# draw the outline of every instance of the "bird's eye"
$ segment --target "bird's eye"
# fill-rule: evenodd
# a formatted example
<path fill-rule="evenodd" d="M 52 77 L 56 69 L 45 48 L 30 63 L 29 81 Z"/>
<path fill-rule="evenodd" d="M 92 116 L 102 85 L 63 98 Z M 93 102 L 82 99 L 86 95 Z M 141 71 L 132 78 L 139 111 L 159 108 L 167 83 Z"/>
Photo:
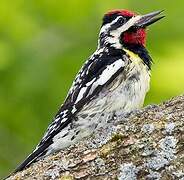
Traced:
<path fill-rule="evenodd" d="M 118 21 L 119 24 L 124 24 L 125 22 L 125 18 L 121 17 L 120 17 Z"/>

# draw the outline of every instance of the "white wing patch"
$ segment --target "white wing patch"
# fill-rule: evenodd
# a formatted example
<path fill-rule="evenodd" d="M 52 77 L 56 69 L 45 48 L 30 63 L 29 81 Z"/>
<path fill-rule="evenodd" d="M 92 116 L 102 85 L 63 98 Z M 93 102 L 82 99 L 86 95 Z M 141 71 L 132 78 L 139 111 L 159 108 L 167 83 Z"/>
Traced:
<path fill-rule="evenodd" d="M 86 92 L 87 86 L 86 86 L 82 88 L 79 93 L 75 102 L 76 103 L 82 99 L 83 98 L 83 94 Z"/>
<path fill-rule="evenodd" d="M 100 78 L 96 80 L 98 81 L 95 81 L 95 84 L 94 82 L 90 90 L 89 94 L 92 94 L 95 89 L 100 85 L 104 85 L 119 69 L 125 66 L 125 62 L 121 59 L 118 60 L 106 67 L 106 68 L 99 77 Z"/>
<path fill-rule="evenodd" d="M 81 89 L 79 93 L 76 101 L 74 102 L 76 103 L 82 99 L 83 97 L 84 92 L 85 93 L 87 88 L 93 84 L 96 79 L 95 77 L 94 79 L 93 79 L 86 84 L 86 86 Z"/>
<path fill-rule="evenodd" d="M 91 95 L 98 86 L 101 86 L 108 82 L 113 75 L 117 72 L 118 72 L 118 70 L 125 66 L 125 62 L 121 59 L 118 60 L 111 64 L 106 67 L 98 78 L 95 78 L 90 81 L 91 82 L 86 83 L 86 85 L 81 89 L 79 93 L 76 102 L 75 100 L 75 104 L 81 100 L 84 96 L 84 94 L 85 94 L 88 87 L 91 86 L 89 93 L 85 96 L 87 96 Z"/>
<path fill-rule="evenodd" d="M 124 66 L 124 61 L 121 60 L 123 59 L 120 59 L 118 60 L 106 67 L 106 68 L 102 73 L 99 78 L 95 83 L 96 84 L 100 85 L 104 85 L 118 70 Z"/>

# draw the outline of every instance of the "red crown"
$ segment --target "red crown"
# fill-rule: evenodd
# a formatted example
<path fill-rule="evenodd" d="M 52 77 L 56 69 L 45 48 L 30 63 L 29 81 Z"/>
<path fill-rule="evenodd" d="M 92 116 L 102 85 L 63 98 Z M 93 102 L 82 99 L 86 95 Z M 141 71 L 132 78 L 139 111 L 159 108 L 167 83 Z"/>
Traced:
<path fill-rule="evenodd" d="M 113 11 L 109 11 L 106 15 L 110 15 L 109 16 L 113 14 L 117 14 L 115 13 L 119 14 L 123 16 L 131 17 L 137 15 L 137 13 L 127 10 L 111 10 Z"/>

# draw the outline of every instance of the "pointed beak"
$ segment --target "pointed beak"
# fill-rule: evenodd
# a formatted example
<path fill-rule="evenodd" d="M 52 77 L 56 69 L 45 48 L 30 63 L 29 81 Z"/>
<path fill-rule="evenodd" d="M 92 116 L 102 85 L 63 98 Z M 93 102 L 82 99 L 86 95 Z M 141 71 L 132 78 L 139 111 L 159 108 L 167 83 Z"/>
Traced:
<path fill-rule="evenodd" d="M 158 16 L 162 14 L 163 10 L 161 11 L 157 11 L 144 15 L 141 16 L 141 17 L 135 25 L 136 27 L 140 27 L 144 28 L 156 22 L 165 17 L 166 16 Z"/>

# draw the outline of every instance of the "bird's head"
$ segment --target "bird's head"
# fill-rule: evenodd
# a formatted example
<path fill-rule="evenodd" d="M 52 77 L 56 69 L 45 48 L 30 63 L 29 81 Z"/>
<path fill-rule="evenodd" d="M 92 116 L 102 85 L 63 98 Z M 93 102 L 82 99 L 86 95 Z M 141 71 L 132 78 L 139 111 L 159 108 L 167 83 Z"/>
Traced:
<path fill-rule="evenodd" d="M 102 27 L 101 27 L 99 40 L 100 46 L 109 45 L 116 46 L 114 47 L 121 48 L 123 45 L 128 44 L 136 44 L 145 46 L 146 38 L 146 28 L 150 25 L 156 22 L 164 17 L 165 16 L 159 16 L 162 12 L 163 11 L 158 11 L 154 12 L 144 15 L 140 15 L 136 13 L 126 10 L 114 10 L 105 14 L 103 20 Z"/>

